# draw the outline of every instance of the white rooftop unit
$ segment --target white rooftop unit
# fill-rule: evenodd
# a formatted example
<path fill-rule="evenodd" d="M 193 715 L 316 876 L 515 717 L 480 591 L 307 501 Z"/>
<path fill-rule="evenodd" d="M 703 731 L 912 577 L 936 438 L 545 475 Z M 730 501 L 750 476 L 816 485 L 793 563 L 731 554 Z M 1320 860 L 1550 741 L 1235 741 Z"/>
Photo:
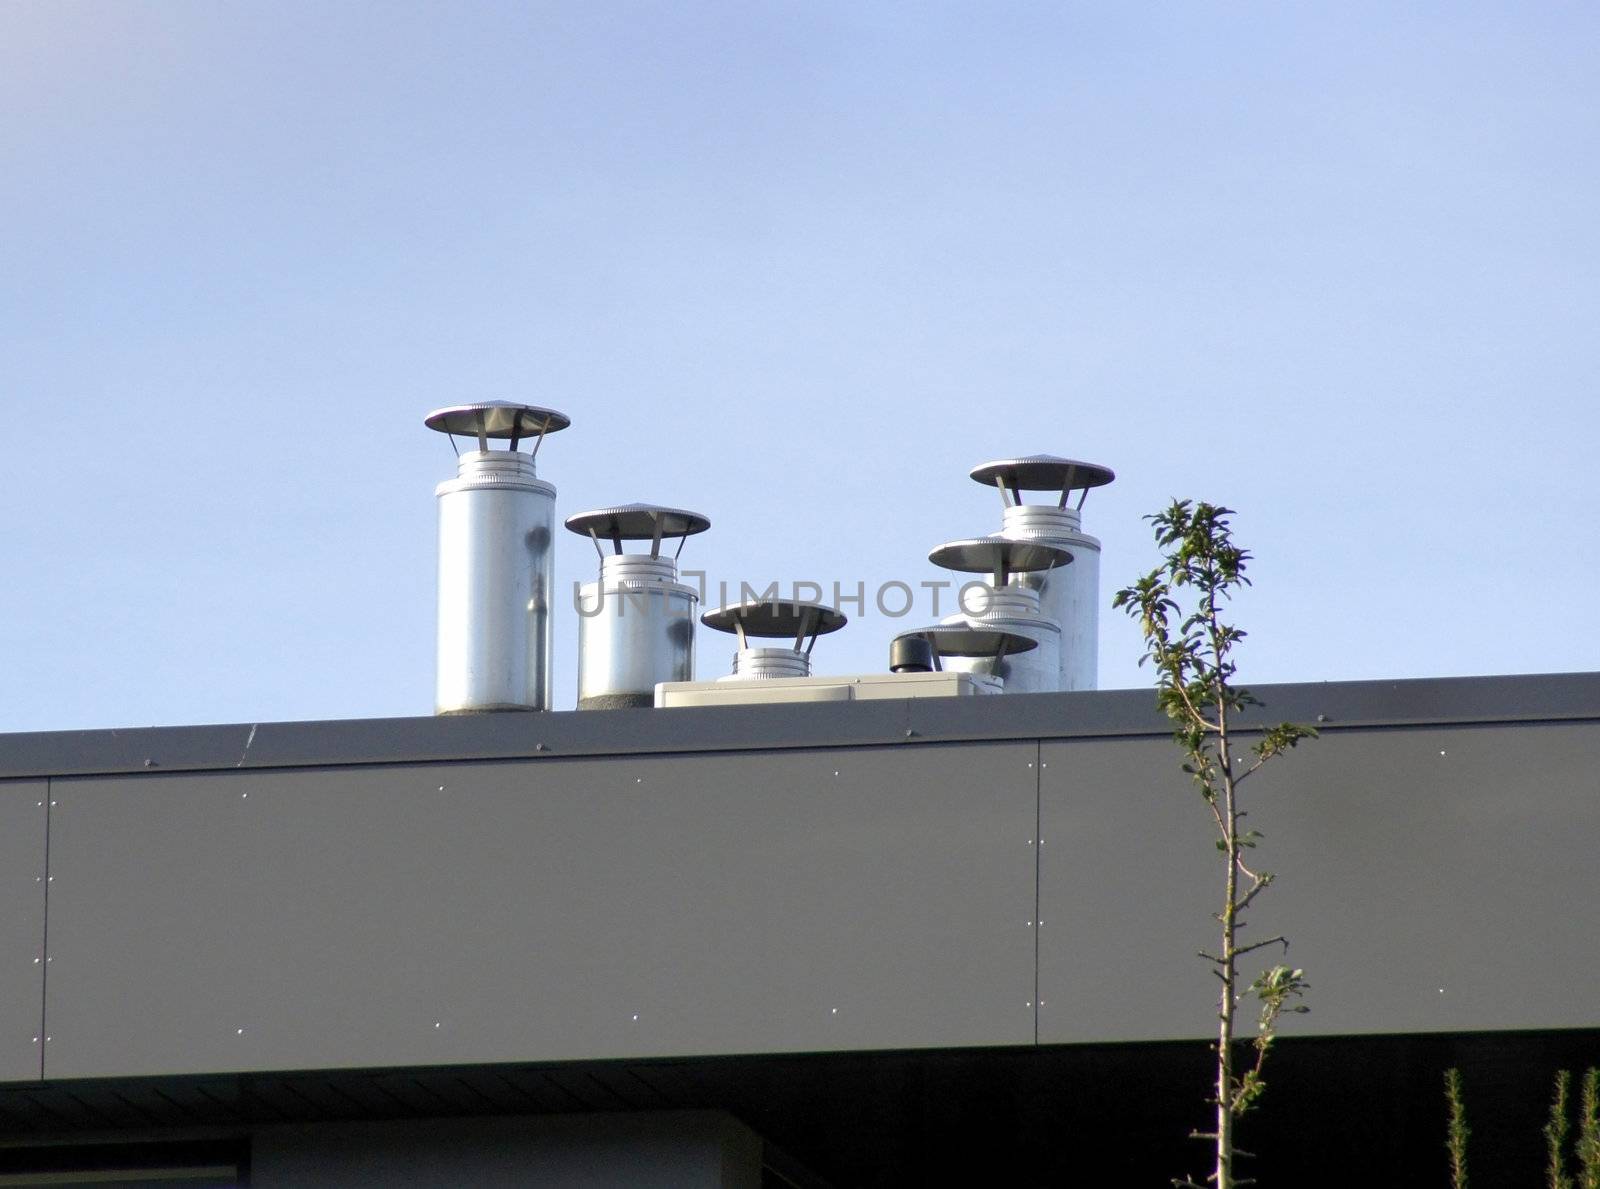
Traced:
<path fill-rule="evenodd" d="M 781 680 L 691 682 L 663 683 L 656 688 L 655 706 L 667 708 L 783 703 L 856 701 L 993 694 L 1001 692 L 1001 680 L 981 675 L 944 671 L 785 678 Z"/>

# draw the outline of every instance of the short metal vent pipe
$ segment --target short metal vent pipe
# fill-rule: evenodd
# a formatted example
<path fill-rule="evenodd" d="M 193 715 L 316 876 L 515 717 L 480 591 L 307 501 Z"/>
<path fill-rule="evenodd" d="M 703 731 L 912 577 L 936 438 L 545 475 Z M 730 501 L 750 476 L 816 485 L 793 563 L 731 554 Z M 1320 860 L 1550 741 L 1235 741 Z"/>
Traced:
<path fill-rule="evenodd" d="M 694 680 L 696 589 L 680 582 L 677 561 L 686 539 L 709 528 L 710 520 L 700 514 L 663 506 L 634 503 L 577 514 L 565 520 L 568 530 L 591 539 L 600 557 L 599 578 L 582 586 L 578 591 L 579 635 L 578 709 L 582 710 L 653 706 L 657 683 Z M 649 553 L 623 553 L 624 542 L 649 542 Z M 678 540 L 673 556 L 663 556 L 663 543 Z"/>
<path fill-rule="evenodd" d="M 1026 651 L 1002 651 L 993 656 L 952 655 L 946 669 L 1002 677 L 1005 693 L 1049 692 L 1059 688 L 1061 630 L 1053 619 L 1042 613 L 1040 592 L 1015 580 L 1023 577 L 1051 573 L 1074 562 L 1073 553 L 1052 544 L 993 536 L 946 543 L 930 552 L 929 560 L 941 567 L 963 572 L 989 574 L 988 585 L 969 584 L 963 588 L 963 612 L 946 618 L 944 624 L 1026 636 L 1034 645 Z"/>
<path fill-rule="evenodd" d="M 810 655 L 818 637 L 842 629 L 848 618 L 835 608 L 819 603 L 797 600 L 765 599 L 724 606 L 705 613 L 701 619 L 708 627 L 736 635 L 739 647 L 734 656 L 732 672 L 721 680 L 766 680 L 811 676 Z M 750 639 L 793 639 L 793 646 L 777 647 L 751 646 Z"/>

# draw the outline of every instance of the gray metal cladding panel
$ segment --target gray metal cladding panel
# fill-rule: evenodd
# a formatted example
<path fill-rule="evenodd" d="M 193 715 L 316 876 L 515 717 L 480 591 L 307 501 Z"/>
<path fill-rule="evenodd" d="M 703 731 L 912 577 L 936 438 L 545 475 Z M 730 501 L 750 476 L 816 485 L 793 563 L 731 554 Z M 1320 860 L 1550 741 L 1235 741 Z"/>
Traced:
<path fill-rule="evenodd" d="M 0 782 L 0 1081 L 38 1080 L 41 1075 L 41 1015 L 43 1005 L 48 781 L 40 780 Z"/>
<path fill-rule="evenodd" d="M 1021 1044 L 1033 1041 L 1035 744 L 996 743 L 682 756 L 91 778 L 55 782 L 47 1076 L 64 1077 L 775 1051 Z"/>
<path fill-rule="evenodd" d="M 1596 913 L 1600 895 L 1600 724 L 1532 724 L 1474 727 L 1331 731 L 1272 764 L 1244 788 L 1250 825 L 1266 835 L 1255 858 L 1279 877 L 1249 912 L 1248 939 L 1286 934 L 1293 944 L 1287 959 L 1308 972 L 1311 1014 L 1288 1021 L 1284 1033 L 1328 1034 L 1600 1027 L 1600 954 Z M 1178 769 L 1180 757 L 1171 740 L 1051 742 L 1042 748 L 1040 1038 L 1043 1043 L 1209 1036 L 1215 1025 L 1214 980 L 1195 950 L 1214 950 L 1223 871 L 1204 802 Z M 1283 959 L 1263 952 L 1263 966 Z"/>

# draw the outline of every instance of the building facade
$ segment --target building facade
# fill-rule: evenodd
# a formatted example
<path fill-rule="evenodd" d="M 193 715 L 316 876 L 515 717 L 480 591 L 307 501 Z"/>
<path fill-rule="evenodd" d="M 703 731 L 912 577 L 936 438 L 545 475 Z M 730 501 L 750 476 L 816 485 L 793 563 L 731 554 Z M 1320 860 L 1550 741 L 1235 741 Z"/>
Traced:
<path fill-rule="evenodd" d="M 1204 1151 L 1183 1134 L 1204 1121 L 1213 977 L 1194 953 L 1210 942 L 1220 874 L 1206 818 L 1148 690 L 0 735 L 0 1184 L 641 1185 L 1136 1184 L 1204 1168 Z M 1480 1185 L 1538 1183 L 1543 1114 L 1554 1069 L 1600 1065 L 1600 674 L 1259 687 L 1263 719 L 1315 723 L 1324 735 L 1264 770 L 1250 797 L 1265 864 L 1279 874 L 1251 927 L 1288 935 L 1312 985 L 1311 1013 L 1287 1024 L 1265 1101 L 1241 1140 L 1275 1184 L 1444 1184 L 1442 1069 L 1464 1069 Z"/>

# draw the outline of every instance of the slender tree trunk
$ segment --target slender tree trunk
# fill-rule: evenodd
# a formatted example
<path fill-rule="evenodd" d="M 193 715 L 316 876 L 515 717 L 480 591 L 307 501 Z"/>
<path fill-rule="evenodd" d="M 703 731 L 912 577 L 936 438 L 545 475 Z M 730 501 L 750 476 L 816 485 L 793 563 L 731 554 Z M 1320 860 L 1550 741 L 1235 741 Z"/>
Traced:
<path fill-rule="evenodd" d="M 1222 910 L 1221 991 L 1218 1032 L 1215 1189 L 1233 1189 L 1234 1115 L 1231 1102 L 1233 1079 L 1233 1043 L 1236 1003 L 1236 909 L 1238 898 L 1238 824 L 1230 744 L 1227 697 L 1219 678 L 1214 689 L 1217 708 L 1217 751 L 1223 800 L 1220 822 L 1226 865 L 1225 896 Z M 1206 608 L 1214 666 L 1220 671 L 1224 657 L 1214 596 L 1207 595 Z"/>
<path fill-rule="evenodd" d="M 1236 909 L 1238 886 L 1237 823 L 1231 760 L 1228 745 L 1226 707 L 1219 708 L 1220 736 L 1218 750 L 1224 799 L 1223 814 L 1223 839 L 1227 863 L 1223 915 L 1222 960 L 1222 987 L 1219 1017 L 1217 1066 L 1216 1151 L 1216 1189 L 1233 1189 L 1234 1118 L 1231 1102 L 1233 1079 L 1233 1043 L 1236 1003 Z"/>

